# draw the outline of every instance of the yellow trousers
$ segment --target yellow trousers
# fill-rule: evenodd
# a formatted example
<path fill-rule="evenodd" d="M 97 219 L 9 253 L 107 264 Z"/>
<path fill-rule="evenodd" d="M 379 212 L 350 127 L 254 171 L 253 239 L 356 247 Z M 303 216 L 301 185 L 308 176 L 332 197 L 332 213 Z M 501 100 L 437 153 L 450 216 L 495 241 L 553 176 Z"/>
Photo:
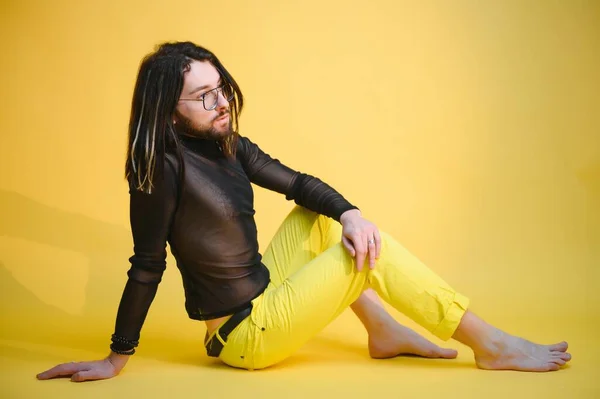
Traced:
<path fill-rule="evenodd" d="M 224 363 L 236 368 L 259 369 L 271 366 L 287 358 L 330 323 L 353 303 L 368 288 L 373 288 L 382 299 L 441 339 L 448 340 L 452 336 L 468 306 L 468 299 L 453 290 L 450 286 L 386 233 L 381 232 L 382 244 L 380 256 L 374 269 L 370 271 L 367 260 L 362 271 L 357 271 L 355 261 L 341 243 L 341 225 L 333 220 L 297 206 L 290 212 L 262 257 L 271 274 L 271 282 L 263 294 L 254 300 L 252 313 L 232 331 L 219 357 Z"/>

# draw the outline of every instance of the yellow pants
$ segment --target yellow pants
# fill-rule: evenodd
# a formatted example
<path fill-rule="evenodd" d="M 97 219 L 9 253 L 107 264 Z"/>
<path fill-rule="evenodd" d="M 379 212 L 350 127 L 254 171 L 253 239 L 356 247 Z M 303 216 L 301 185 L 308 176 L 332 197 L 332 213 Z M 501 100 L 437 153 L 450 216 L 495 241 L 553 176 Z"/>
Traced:
<path fill-rule="evenodd" d="M 261 369 L 278 363 L 291 355 L 345 310 L 368 288 L 373 288 L 382 299 L 441 339 L 448 340 L 452 336 L 468 306 L 468 299 L 456 292 L 444 281 L 387 234 L 381 231 L 382 244 L 380 257 L 374 269 L 370 271 L 367 260 L 362 271 L 357 272 L 355 260 L 348 253 L 341 242 L 341 226 L 338 222 L 300 207 L 295 207 L 282 224 L 264 254 L 263 261 L 271 272 L 271 282 L 263 294 L 253 301 L 254 307 L 251 314 L 231 332 L 219 358 L 225 363 L 233 367 L 249 369 Z"/>

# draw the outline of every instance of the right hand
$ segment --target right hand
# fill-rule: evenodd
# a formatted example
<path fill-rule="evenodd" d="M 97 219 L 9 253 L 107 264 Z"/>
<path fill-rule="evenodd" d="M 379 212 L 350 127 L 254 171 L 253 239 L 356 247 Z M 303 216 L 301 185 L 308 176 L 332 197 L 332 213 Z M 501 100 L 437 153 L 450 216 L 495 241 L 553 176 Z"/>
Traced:
<path fill-rule="evenodd" d="M 38 380 L 44 380 L 59 377 L 71 377 L 71 381 L 79 382 L 112 378 L 119 374 L 127 361 L 127 356 L 120 356 L 112 353 L 110 356 L 102 360 L 86 362 L 73 362 L 60 364 L 37 375 Z"/>

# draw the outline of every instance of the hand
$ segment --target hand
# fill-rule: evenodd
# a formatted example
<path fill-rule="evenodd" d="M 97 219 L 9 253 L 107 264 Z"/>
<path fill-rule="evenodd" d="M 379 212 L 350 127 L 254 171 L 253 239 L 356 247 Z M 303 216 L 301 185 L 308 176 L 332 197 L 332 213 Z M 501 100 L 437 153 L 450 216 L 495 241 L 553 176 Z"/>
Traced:
<path fill-rule="evenodd" d="M 73 362 L 60 364 L 37 375 L 38 380 L 44 380 L 56 377 L 71 377 L 71 381 L 80 382 L 91 380 L 96 380 L 112 378 L 119 374 L 127 361 L 126 355 L 119 355 L 112 353 L 106 359 L 88 362 Z"/>
<path fill-rule="evenodd" d="M 346 249 L 350 252 L 351 256 L 356 257 L 357 265 L 357 269 L 361 272 L 367 253 L 369 256 L 369 266 L 372 270 L 375 266 L 375 260 L 380 257 L 381 245 L 381 238 L 378 228 L 372 223 L 362 217 L 360 211 L 355 209 L 344 212 L 341 217 L 340 221 L 343 227 L 342 236 L 342 242 Z"/>

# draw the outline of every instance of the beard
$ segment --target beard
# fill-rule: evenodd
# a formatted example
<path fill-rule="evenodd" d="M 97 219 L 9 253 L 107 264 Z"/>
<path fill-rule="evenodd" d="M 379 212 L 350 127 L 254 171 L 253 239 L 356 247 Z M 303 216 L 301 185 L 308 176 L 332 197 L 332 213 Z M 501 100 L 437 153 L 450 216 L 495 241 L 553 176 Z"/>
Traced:
<path fill-rule="evenodd" d="M 227 111 L 216 116 L 210 123 L 210 127 L 198 127 L 189 119 L 178 113 L 178 123 L 175 125 L 177 132 L 184 135 L 202 139 L 213 140 L 223 140 L 233 134 L 231 116 L 228 122 L 226 128 L 216 129 L 213 124 L 216 119 L 228 113 Z"/>

